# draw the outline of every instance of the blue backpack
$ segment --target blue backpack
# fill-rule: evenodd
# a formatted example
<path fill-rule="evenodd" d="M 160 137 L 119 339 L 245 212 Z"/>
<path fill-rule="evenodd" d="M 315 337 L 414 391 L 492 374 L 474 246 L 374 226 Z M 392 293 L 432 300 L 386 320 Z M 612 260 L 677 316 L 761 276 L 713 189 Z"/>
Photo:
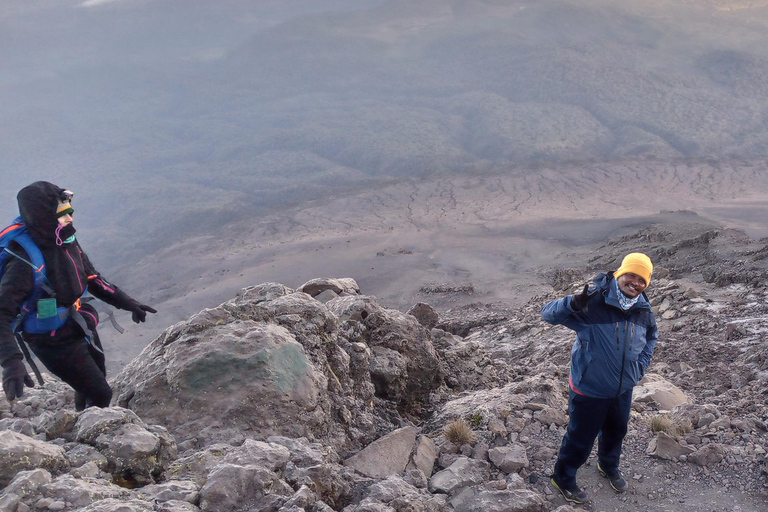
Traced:
<path fill-rule="evenodd" d="M 32 267 L 33 271 L 33 290 L 21 305 L 20 312 L 12 324 L 12 331 L 17 332 L 22 331 L 36 333 L 48 332 L 61 327 L 68 317 L 68 308 L 58 307 L 55 314 L 46 318 L 38 318 L 37 311 L 37 303 L 44 291 L 51 297 L 55 296 L 46 276 L 45 264 L 42 253 L 29 234 L 20 216 L 19 216 L 6 228 L 0 231 L 0 279 L 3 275 L 9 257 L 15 257 Z M 10 249 L 9 244 L 13 241 L 17 242 L 27 253 L 28 259 Z"/>

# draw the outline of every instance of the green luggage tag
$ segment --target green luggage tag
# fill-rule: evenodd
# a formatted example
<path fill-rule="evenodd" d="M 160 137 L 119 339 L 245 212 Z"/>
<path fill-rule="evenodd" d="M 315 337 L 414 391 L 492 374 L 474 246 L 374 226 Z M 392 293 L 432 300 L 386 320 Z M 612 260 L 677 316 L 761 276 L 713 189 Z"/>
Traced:
<path fill-rule="evenodd" d="M 41 319 L 48 318 L 52 317 L 57 315 L 57 302 L 55 298 L 46 298 L 38 300 L 37 305 L 37 318 Z"/>

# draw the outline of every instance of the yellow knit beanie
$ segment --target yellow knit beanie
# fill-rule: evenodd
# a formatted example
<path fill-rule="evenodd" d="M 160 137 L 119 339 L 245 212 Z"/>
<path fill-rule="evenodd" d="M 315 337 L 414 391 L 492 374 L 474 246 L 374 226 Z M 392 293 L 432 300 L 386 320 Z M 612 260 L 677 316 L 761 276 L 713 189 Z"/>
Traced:
<path fill-rule="evenodd" d="M 69 201 L 65 202 L 59 201 L 56 212 L 56 217 L 58 218 L 68 214 L 73 214 L 74 211 Z"/>
<path fill-rule="evenodd" d="M 617 278 L 626 273 L 633 273 L 643 278 L 646 282 L 646 286 L 650 284 L 651 277 L 653 270 L 653 265 L 650 259 L 647 255 L 640 253 L 632 253 L 625 256 L 620 267 L 613 274 L 615 278 Z"/>

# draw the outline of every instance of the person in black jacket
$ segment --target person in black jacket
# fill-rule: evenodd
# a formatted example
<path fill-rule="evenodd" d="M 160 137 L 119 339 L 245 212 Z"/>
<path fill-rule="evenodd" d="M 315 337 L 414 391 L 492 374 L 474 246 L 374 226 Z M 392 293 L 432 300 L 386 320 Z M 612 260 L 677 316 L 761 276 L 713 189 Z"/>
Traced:
<path fill-rule="evenodd" d="M 48 182 L 38 181 L 22 189 L 17 196 L 20 215 L 30 235 L 43 254 L 48 282 L 55 295 L 55 307 L 68 308 L 63 317 L 63 324 L 48 332 L 23 332 L 21 336 L 45 367 L 75 390 L 75 406 L 78 411 L 90 406 L 107 407 L 111 403 L 112 391 L 106 379 L 105 358 L 97 332 L 98 313 L 83 297 L 86 292 L 117 308 L 130 311 L 134 322 L 145 322 L 147 312 L 157 313 L 152 307 L 140 303 L 106 280 L 96 271 L 76 239 L 72 219 L 71 192 Z M 34 384 L 25 367 L 22 353 L 12 331 L 12 323 L 19 313 L 21 305 L 33 290 L 33 269 L 28 263 L 16 257 L 9 257 L 0 284 L 0 363 L 3 369 L 3 389 L 8 402 L 22 396 L 24 386 L 32 387 Z M 23 257 L 27 256 L 19 244 L 11 244 L 12 253 Z M 51 299 L 50 293 L 44 292 L 42 299 Z"/>

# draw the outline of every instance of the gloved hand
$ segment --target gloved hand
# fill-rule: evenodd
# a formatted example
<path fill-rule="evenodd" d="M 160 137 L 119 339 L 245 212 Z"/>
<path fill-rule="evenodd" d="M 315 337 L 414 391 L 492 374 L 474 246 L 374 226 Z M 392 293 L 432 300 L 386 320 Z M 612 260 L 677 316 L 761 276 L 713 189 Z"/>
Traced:
<path fill-rule="evenodd" d="M 34 387 L 34 382 L 28 373 L 25 365 L 22 360 L 14 357 L 8 360 L 2 365 L 3 369 L 3 388 L 6 397 L 9 402 L 18 397 L 22 397 L 24 385 L 28 387 Z"/>
<path fill-rule="evenodd" d="M 133 301 L 129 308 L 132 314 L 132 320 L 136 323 L 140 323 L 145 321 L 147 312 L 155 314 L 157 311 L 153 308 L 149 306 L 141 304 L 135 301 Z"/>
<path fill-rule="evenodd" d="M 572 295 L 570 304 L 571 308 L 575 311 L 580 311 L 586 307 L 590 299 L 598 293 L 598 289 L 594 289 L 593 291 L 589 292 L 589 284 L 585 284 L 583 291 L 581 293 Z"/>

